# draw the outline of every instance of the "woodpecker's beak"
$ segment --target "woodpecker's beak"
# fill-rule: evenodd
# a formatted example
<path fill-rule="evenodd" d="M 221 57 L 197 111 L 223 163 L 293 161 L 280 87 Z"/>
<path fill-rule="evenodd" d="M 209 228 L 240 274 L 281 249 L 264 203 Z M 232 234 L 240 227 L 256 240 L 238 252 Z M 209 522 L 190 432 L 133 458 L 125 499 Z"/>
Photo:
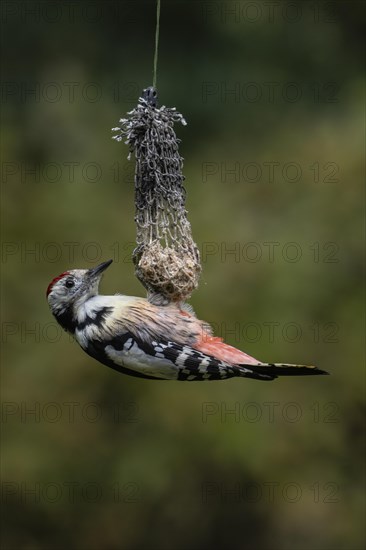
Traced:
<path fill-rule="evenodd" d="M 88 270 L 88 274 L 90 278 L 94 278 L 98 276 L 108 268 L 109 266 L 113 261 L 112 259 L 102 263 L 95 267 Z"/>

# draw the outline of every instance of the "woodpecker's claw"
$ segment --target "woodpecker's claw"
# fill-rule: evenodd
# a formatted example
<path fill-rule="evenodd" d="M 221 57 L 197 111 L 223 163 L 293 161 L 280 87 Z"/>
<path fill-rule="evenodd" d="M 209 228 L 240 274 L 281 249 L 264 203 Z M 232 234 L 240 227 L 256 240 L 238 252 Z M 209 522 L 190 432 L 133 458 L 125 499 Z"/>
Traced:
<path fill-rule="evenodd" d="M 95 267 L 88 270 L 88 274 L 90 277 L 94 277 L 100 274 L 108 268 L 109 266 L 113 261 L 112 259 L 102 263 Z"/>

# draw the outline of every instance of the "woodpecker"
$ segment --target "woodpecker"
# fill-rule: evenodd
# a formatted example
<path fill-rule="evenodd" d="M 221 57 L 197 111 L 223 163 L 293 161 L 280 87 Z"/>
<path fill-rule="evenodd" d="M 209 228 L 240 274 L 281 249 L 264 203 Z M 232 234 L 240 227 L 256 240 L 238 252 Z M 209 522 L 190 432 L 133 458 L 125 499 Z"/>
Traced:
<path fill-rule="evenodd" d="M 220 338 L 213 336 L 210 326 L 197 318 L 189 305 L 172 303 L 158 305 L 144 298 L 121 295 L 105 296 L 98 293 L 100 281 L 104 272 L 113 261 L 109 260 L 92 269 L 75 269 L 64 272 L 52 280 L 47 289 L 47 299 L 52 313 L 62 328 L 71 334 L 86 353 L 103 364 L 124 374 L 149 379 L 191 381 L 222 380 L 234 377 L 243 377 L 261 380 L 272 380 L 281 375 L 314 375 L 329 373 L 312 366 L 264 363 L 227 344 Z"/>

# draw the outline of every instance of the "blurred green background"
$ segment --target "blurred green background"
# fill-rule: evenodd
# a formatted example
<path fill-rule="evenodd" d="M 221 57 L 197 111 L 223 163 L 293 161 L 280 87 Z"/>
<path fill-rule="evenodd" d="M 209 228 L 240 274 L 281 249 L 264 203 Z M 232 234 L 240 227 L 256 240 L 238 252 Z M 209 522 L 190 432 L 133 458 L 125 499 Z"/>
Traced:
<path fill-rule="evenodd" d="M 2 547 L 8 549 L 170 549 L 353 550 L 364 548 L 364 365 L 363 269 L 364 145 L 363 2 L 162 2 L 158 81 L 160 103 L 176 107 L 186 118 L 189 126 L 176 128 L 185 162 L 187 205 L 194 236 L 202 252 L 203 272 L 200 287 L 190 300 L 198 315 L 212 324 L 228 342 L 265 361 L 308 362 L 332 373 L 329 377 L 281 379 L 269 384 L 235 379 L 221 383 L 150 382 L 123 376 L 87 357 L 54 322 L 44 297 L 49 280 L 68 268 L 89 267 L 111 257 L 115 260 L 101 284 L 103 293 L 145 294 L 134 275 L 130 258 L 134 240 L 133 162 L 127 163 L 127 146 L 112 141 L 110 129 L 135 105 L 141 90 L 152 83 L 155 2 L 3 2 L 2 7 L 3 37 L 2 70 L 2 351 L 2 505 L 3 512 Z"/>

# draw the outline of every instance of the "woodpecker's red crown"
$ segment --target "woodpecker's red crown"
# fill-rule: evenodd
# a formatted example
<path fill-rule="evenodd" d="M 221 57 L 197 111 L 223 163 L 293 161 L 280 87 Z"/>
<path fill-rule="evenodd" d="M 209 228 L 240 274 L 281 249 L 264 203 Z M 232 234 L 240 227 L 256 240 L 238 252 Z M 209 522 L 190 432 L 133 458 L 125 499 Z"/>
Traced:
<path fill-rule="evenodd" d="M 46 298 L 49 295 L 55 283 L 60 280 L 64 277 L 70 274 L 70 273 L 71 272 L 67 271 L 62 273 L 61 274 L 53 279 L 50 283 L 47 288 L 46 294 Z"/>

